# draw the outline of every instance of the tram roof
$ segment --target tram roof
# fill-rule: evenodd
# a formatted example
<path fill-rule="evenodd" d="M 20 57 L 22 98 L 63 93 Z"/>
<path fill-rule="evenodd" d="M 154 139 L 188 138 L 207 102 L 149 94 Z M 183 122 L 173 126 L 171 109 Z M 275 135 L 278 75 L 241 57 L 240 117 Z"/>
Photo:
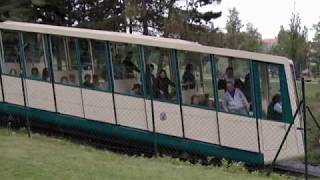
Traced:
<path fill-rule="evenodd" d="M 158 47 L 189 51 L 206 53 L 211 54 L 222 56 L 232 57 L 244 59 L 248 59 L 274 63 L 285 64 L 292 61 L 284 57 L 265 54 L 246 51 L 238 50 L 234 50 L 225 48 L 221 48 L 206 46 L 193 42 L 168 38 L 155 37 L 142 35 L 131 34 L 115 32 L 99 30 L 94 30 L 81 28 L 58 26 L 40 24 L 10 21 L 0 22 L 0 29 L 14 30 L 26 32 L 30 32 L 63 36 L 83 38 L 90 39 L 110 41 L 128 43 L 135 44 Z"/>

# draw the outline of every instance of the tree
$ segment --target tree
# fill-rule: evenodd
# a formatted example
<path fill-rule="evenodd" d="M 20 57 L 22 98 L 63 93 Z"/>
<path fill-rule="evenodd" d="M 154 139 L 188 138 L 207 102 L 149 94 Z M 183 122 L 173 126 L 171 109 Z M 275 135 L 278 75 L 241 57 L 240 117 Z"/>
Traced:
<path fill-rule="evenodd" d="M 279 32 L 278 37 L 278 44 L 272 49 L 272 53 L 275 54 L 288 57 L 288 58 L 292 59 L 295 65 L 295 70 L 297 75 L 301 74 L 301 70 L 307 68 L 307 62 L 309 58 L 310 52 L 310 44 L 307 39 L 307 35 L 308 31 L 306 27 L 301 28 L 301 20 L 299 16 L 299 14 L 293 13 L 290 22 L 289 26 L 290 28 L 289 30 L 285 30 L 282 26 Z"/>
<path fill-rule="evenodd" d="M 233 49 L 238 49 L 240 48 L 241 36 L 241 29 L 243 26 L 243 25 L 239 17 L 239 13 L 236 9 L 235 7 L 231 9 L 229 9 L 229 13 L 228 18 L 226 24 L 226 29 L 227 33 L 226 34 L 225 43 L 226 47 Z"/>
<path fill-rule="evenodd" d="M 252 51 L 256 52 L 261 50 L 262 46 L 262 39 L 261 35 L 258 31 L 258 29 L 254 27 L 252 23 L 247 23 L 246 27 L 246 31 L 241 34 L 242 37 L 241 38 L 242 42 L 240 44 L 240 49 L 245 50 Z"/>
<path fill-rule="evenodd" d="M 316 63 L 316 71 L 319 72 L 320 72 L 320 20 L 318 23 L 313 25 L 314 31 L 315 29 L 315 34 L 311 44 L 311 61 L 315 63 Z"/>

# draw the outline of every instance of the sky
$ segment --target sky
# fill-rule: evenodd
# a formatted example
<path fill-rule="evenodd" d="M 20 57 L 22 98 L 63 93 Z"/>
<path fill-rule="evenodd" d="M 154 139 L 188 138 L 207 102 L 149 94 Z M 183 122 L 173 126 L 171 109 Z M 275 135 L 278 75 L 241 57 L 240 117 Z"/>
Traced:
<path fill-rule="evenodd" d="M 239 15 L 241 20 L 244 25 L 250 22 L 255 26 L 262 35 L 262 39 L 272 38 L 276 37 L 280 29 L 281 24 L 288 30 L 292 12 L 296 11 L 300 15 L 302 26 L 306 26 L 309 30 L 308 39 L 310 40 L 314 37 L 314 32 L 312 29 L 312 25 L 320 21 L 320 0 L 224 0 L 218 5 L 212 5 L 202 8 L 205 10 L 222 11 L 222 16 L 214 21 L 215 27 L 219 27 L 222 29 L 224 29 L 227 18 L 228 13 L 228 9 L 235 7 L 239 11 Z"/>

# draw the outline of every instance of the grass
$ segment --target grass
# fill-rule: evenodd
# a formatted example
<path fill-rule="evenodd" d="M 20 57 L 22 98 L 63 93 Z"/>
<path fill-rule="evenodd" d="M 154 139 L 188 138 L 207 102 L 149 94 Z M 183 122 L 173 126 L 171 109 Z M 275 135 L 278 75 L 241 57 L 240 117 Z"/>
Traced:
<path fill-rule="evenodd" d="M 1 180 L 24 179 L 37 179 L 41 180 L 46 179 L 73 179 L 77 180 L 86 179 L 151 179 L 164 180 L 171 179 L 175 180 L 198 179 L 206 180 L 207 179 L 262 179 L 288 179 L 289 177 L 272 174 L 271 177 L 266 177 L 264 172 L 256 172 L 250 173 L 240 164 L 231 165 L 230 167 L 223 165 L 219 167 L 195 165 L 168 157 L 150 158 L 129 156 L 114 153 L 104 150 L 99 150 L 92 147 L 56 138 L 52 138 L 34 133 L 30 140 L 24 131 L 8 133 L 6 129 L 0 129 L 0 165 L 1 163 L 0 174 Z"/>

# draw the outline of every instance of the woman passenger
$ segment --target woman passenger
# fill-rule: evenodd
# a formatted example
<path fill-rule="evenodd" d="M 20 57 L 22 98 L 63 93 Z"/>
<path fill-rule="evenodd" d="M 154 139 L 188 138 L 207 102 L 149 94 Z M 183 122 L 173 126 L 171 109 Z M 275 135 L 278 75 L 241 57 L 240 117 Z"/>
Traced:
<path fill-rule="evenodd" d="M 224 110 L 227 112 L 235 113 L 239 114 L 248 115 L 248 113 L 250 109 L 250 105 L 247 100 L 245 96 L 241 90 L 239 89 L 234 87 L 234 81 L 227 81 L 226 86 L 226 91 L 223 98 L 223 102 L 222 102 Z"/>
<path fill-rule="evenodd" d="M 168 99 L 169 97 L 169 85 L 173 87 L 175 87 L 175 85 L 167 76 L 167 75 L 166 71 L 162 69 L 162 71 L 161 69 L 157 78 L 156 78 L 154 86 L 156 91 L 156 97 L 160 98 L 161 99 Z"/>
<path fill-rule="evenodd" d="M 267 119 L 274 120 L 281 120 L 282 118 L 282 107 L 281 96 L 279 94 L 275 94 L 272 99 L 271 103 L 268 105 L 267 118 Z"/>

